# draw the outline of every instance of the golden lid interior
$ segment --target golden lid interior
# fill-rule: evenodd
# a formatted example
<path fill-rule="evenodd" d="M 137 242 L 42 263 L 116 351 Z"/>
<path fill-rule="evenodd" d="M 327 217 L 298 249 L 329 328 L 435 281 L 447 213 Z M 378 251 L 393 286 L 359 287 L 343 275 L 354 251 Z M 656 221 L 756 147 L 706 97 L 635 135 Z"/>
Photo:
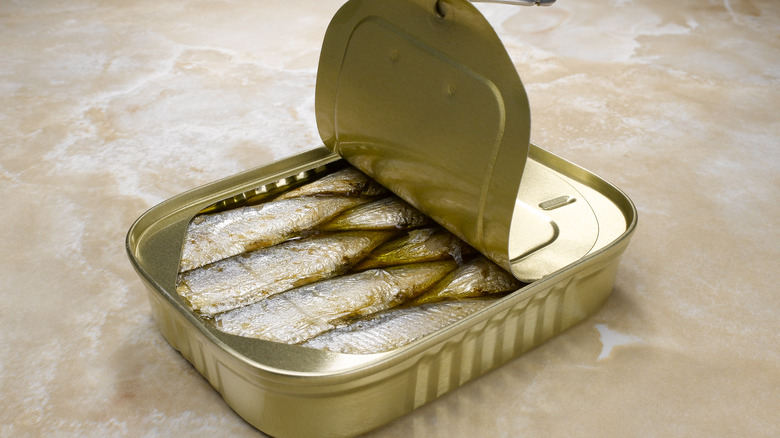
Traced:
<path fill-rule="evenodd" d="M 318 71 L 316 94 L 316 115 L 320 135 L 327 146 L 498 263 L 509 269 L 508 242 L 515 203 L 529 148 L 530 112 L 526 93 L 512 62 L 494 30 L 478 10 L 465 0 L 352 0 L 343 6 L 332 20 L 324 39 Z"/>

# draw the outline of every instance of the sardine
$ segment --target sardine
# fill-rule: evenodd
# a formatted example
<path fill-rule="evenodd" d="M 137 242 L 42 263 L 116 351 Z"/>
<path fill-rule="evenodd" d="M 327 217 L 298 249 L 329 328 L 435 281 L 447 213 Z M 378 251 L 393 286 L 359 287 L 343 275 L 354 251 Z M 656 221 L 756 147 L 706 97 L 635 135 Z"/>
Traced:
<path fill-rule="evenodd" d="M 395 306 L 415 296 L 435 283 L 457 266 L 453 261 L 406 265 L 383 269 L 371 270 L 321 281 L 294 289 L 268 298 L 257 303 L 215 316 L 216 327 L 227 333 L 285 343 L 299 343 L 335 327 L 342 319 L 356 315 L 366 315 Z"/>
<path fill-rule="evenodd" d="M 343 211 L 366 202 L 367 198 L 361 198 L 342 196 L 304 196 L 233 209 L 213 214 L 196 216 L 189 225 L 183 247 L 179 271 L 187 271 L 245 252 L 277 244 L 334 217 Z"/>
<path fill-rule="evenodd" d="M 519 289 L 522 283 L 505 270 L 481 255 L 474 260 L 465 264 L 449 274 L 429 290 L 415 299 L 413 304 L 420 304 L 450 299 L 459 299 L 480 297 L 505 293 Z"/>
<path fill-rule="evenodd" d="M 426 228 L 422 229 L 409 231 L 407 235 L 381 245 L 363 260 L 355 266 L 355 269 L 367 269 L 400 264 L 439 260 L 451 258 L 460 263 L 464 256 L 474 252 L 473 248 L 452 234 L 441 228 Z"/>
<path fill-rule="evenodd" d="M 195 311 L 208 316 L 257 302 L 269 296 L 299 286 L 346 272 L 351 264 L 363 257 L 375 247 L 393 236 L 393 231 L 354 231 L 311 236 L 305 239 L 290 240 L 281 244 L 232 257 L 179 275 L 177 291 Z"/>
<path fill-rule="evenodd" d="M 344 212 L 330 221 L 322 224 L 317 228 L 325 230 L 372 229 L 407 229 L 422 226 L 430 223 L 430 219 L 418 210 L 396 196 L 389 197 L 354 207 Z"/>
<path fill-rule="evenodd" d="M 368 197 L 382 195 L 388 193 L 386 189 L 363 173 L 356 168 L 351 167 L 331 173 L 315 181 L 289 191 L 276 198 L 278 200 L 286 199 L 303 196 L 318 195 L 364 196 Z"/>
<path fill-rule="evenodd" d="M 382 352 L 403 346 L 445 327 L 465 317 L 494 303 L 497 299 L 470 299 L 459 301 L 445 301 L 410 307 L 404 306 L 375 314 L 356 321 L 351 324 L 331 330 L 309 340 L 301 345 L 312 348 L 352 354 L 368 354 Z"/>

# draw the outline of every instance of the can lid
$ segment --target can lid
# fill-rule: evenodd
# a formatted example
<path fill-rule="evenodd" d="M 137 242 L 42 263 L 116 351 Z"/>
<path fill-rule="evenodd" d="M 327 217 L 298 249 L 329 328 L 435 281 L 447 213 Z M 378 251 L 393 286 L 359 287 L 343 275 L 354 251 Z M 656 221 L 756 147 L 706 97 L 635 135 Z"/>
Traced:
<path fill-rule="evenodd" d="M 529 151 L 530 111 L 526 93 L 513 63 L 492 27 L 477 9 L 466 0 L 350 0 L 332 19 L 324 39 L 318 70 L 316 90 L 316 114 L 319 133 L 325 145 L 502 266 L 511 270 L 509 251 L 510 231 L 521 179 Z M 544 235 L 555 233 L 548 219 L 529 213 L 527 227 Z"/>

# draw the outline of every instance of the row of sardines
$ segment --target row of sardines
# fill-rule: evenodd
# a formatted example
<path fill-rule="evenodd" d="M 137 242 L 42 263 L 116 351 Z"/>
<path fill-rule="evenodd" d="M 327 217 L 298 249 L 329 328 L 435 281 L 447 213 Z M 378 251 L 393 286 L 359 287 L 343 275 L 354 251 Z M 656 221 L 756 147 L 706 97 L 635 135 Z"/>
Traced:
<path fill-rule="evenodd" d="M 182 252 L 177 292 L 193 310 L 221 331 L 237 335 L 345 353 L 360 354 L 376 353 L 399 347 L 446 326 L 488 305 L 521 285 L 514 277 L 355 168 L 347 167 L 327 174 L 316 180 L 287 190 L 272 199 L 256 204 L 196 216 L 189 225 Z"/>

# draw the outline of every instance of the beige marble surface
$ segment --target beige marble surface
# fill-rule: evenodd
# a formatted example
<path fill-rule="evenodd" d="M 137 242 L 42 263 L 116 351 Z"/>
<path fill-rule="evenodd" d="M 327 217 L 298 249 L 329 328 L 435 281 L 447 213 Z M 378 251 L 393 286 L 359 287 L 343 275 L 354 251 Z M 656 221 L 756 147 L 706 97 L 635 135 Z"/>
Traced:
<path fill-rule="evenodd" d="M 780 436 L 780 299 L 778 295 L 780 146 L 780 3 L 775 0 L 561 0 L 550 9 L 479 5 L 503 39 L 529 92 L 534 116 L 533 141 L 605 177 L 627 192 L 639 207 L 639 228 L 621 264 L 615 292 L 602 310 L 562 336 L 377 431 L 371 436 Z M 340 1 L 73 1 L 0 2 L 0 194 L 5 205 L 0 214 L 0 324 L 0 436 L 256 436 L 260 433 L 241 420 L 199 374 L 160 335 L 151 316 L 144 289 L 124 254 L 124 236 L 131 223 L 147 208 L 187 189 L 319 144 L 314 118 L 314 84 L 321 37 Z"/>

